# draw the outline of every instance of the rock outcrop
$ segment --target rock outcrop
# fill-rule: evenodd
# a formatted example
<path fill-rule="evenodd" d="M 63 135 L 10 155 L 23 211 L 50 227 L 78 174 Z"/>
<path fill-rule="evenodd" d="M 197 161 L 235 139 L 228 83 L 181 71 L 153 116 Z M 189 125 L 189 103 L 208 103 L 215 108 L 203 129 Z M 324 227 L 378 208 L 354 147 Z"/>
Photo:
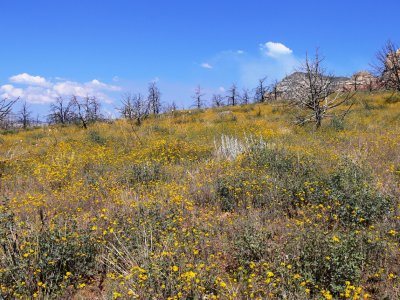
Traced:
<path fill-rule="evenodd" d="M 344 86 L 346 90 L 355 91 L 372 91 L 380 88 L 381 84 L 379 78 L 374 76 L 370 73 L 367 71 L 361 71 L 353 74 L 349 80 L 345 82 Z"/>
<path fill-rule="evenodd" d="M 331 77 L 333 90 L 342 91 L 370 91 L 378 89 L 381 87 L 380 80 L 367 71 L 361 71 L 353 74 L 350 78 L 341 76 L 337 77 Z M 277 99 L 290 99 L 295 89 L 304 84 L 307 80 L 307 74 L 302 72 L 295 72 L 283 78 L 276 86 L 274 93 Z"/>
<path fill-rule="evenodd" d="M 307 80 L 307 74 L 303 72 L 295 72 L 289 75 L 284 78 L 277 84 L 276 89 L 276 99 L 290 99 L 293 94 L 293 91 L 300 86 L 304 85 Z M 339 90 L 346 86 L 346 83 L 350 81 L 350 78 L 346 77 L 332 77 L 332 87 Z"/>

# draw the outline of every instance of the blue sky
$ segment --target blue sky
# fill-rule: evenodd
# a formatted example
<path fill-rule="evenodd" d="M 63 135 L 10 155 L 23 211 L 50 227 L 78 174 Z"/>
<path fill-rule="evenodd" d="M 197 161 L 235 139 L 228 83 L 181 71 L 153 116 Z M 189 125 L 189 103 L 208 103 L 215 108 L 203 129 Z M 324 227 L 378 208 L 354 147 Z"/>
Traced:
<path fill-rule="evenodd" d="M 34 110 L 44 114 L 50 102 L 58 95 L 66 96 L 71 93 L 95 95 L 102 99 L 105 109 L 111 112 L 118 103 L 121 94 L 128 91 L 145 93 L 148 82 L 157 80 L 165 103 L 174 101 L 180 106 L 189 107 L 194 88 L 200 83 L 210 99 L 212 93 L 222 92 L 234 82 L 241 87 L 253 88 L 258 78 L 266 76 L 271 80 L 278 79 L 291 72 L 307 51 L 313 52 L 317 46 L 326 58 L 326 68 L 338 75 L 349 75 L 358 70 L 368 69 L 376 51 L 389 39 L 400 44 L 400 28 L 397 18 L 390 14 L 400 11 L 400 0 L 334 1 L 263 1 L 259 0 L 235 1 L 181 1 L 75 0 L 64 1 L 46 0 L 6 0 L 0 2 L 0 23 L 2 43 L 0 49 L 0 96 L 19 96 L 29 102 Z"/>

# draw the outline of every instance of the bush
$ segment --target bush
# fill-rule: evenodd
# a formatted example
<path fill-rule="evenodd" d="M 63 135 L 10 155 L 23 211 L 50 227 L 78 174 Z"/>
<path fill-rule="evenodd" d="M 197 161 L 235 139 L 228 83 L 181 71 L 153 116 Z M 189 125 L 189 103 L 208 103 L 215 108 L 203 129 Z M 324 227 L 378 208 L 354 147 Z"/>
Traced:
<path fill-rule="evenodd" d="M 374 188 L 372 179 L 368 172 L 350 161 L 344 161 L 333 174 L 329 175 L 326 179 L 326 185 L 331 192 L 328 197 L 330 204 L 339 203 L 336 207 L 336 212 L 343 225 L 368 225 L 378 220 L 390 211 L 391 199 L 388 195 L 385 195 Z"/>
<path fill-rule="evenodd" d="M 286 199 L 282 206 L 290 213 L 298 208 L 309 204 L 316 205 L 322 204 L 330 207 L 332 215 L 337 215 L 343 226 L 366 226 L 376 221 L 390 211 L 392 200 L 390 196 L 384 194 L 374 187 L 372 178 L 367 170 L 346 159 L 331 173 L 327 173 L 322 170 L 318 169 L 319 162 L 300 157 L 296 158 L 285 150 L 266 147 L 262 148 L 252 148 L 243 161 L 244 165 L 254 165 L 270 176 L 270 185 L 269 194 L 264 193 L 263 199 L 257 199 L 259 203 L 265 204 L 273 200 Z M 220 193 L 224 192 L 225 200 L 230 194 L 220 188 Z M 241 180 L 237 177 L 237 182 Z"/>
<path fill-rule="evenodd" d="M 232 241 L 232 255 L 239 265 L 247 265 L 253 262 L 258 262 L 266 258 L 268 254 L 270 241 L 272 237 L 271 233 L 265 230 L 259 222 L 250 216 L 246 216 L 244 219 L 235 223 L 233 230 L 230 231 L 230 241 Z"/>
<path fill-rule="evenodd" d="M 162 164 L 155 162 L 146 162 L 139 164 L 134 164 L 129 166 L 125 169 L 123 181 L 129 185 L 133 185 L 139 183 L 143 183 L 145 184 L 156 181 L 161 180 L 163 175 L 162 168 Z"/>
<path fill-rule="evenodd" d="M 90 236 L 90 231 L 78 229 L 76 221 L 64 221 L 49 227 L 42 222 L 42 231 L 36 231 L 31 228 L 22 228 L 14 221 L 14 216 L 4 205 L 0 215 L 0 242 L 1 246 L 0 255 L 0 273 L 1 295 L 7 299 L 12 299 L 24 296 L 31 298 L 36 297 L 46 298 L 62 294 L 65 289 L 70 286 L 76 287 L 80 284 L 88 283 L 96 274 L 96 264 L 95 259 L 98 252 L 96 245 Z M 22 234 L 24 232 L 29 234 Z"/>
<path fill-rule="evenodd" d="M 331 119 L 330 126 L 337 131 L 343 131 L 345 128 L 345 123 L 343 117 L 342 119 L 340 118 L 334 117 Z"/>
<path fill-rule="evenodd" d="M 88 134 L 88 139 L 93 143 L 100 145 L 105 145 L 107 141 L 107 140 L 96 131 L 89 131 Z"/>
<path fill-rule="evenodd" d="M 381 257 L 385 247 L 381 242 L 371 241 L 367 236 L 352 232 L 329 234 L 323 232 L 316 229 L 309 228 L 309 230 L 304 232 L 299 239 L 301 245 L 297 245 L 299 251 L 295 266 L 297 271 L 309 280 L 309 284 L 312 289 L 316 286 L 330 291 L 337 296 L 345 289 L 346 282 L 350 282 L 354 285 L 358 285 L 364 270 L 370 263 L 378 270 L 380 262 L 377 257 Z"/>
<path fill-rule="evenodd" d="M 244 197 L 243 196 L 243 189 L 244 187 L 243 183 L 245 180 L 245 174 L 239 174 L 234 176 L 224 176 L 217 179 L 216 186 L 216 193 L 217 199 L 216 199 L 219 203 L 220 209 L 225 212 L 230 212 L 234 210 L 243 204 Z"/>

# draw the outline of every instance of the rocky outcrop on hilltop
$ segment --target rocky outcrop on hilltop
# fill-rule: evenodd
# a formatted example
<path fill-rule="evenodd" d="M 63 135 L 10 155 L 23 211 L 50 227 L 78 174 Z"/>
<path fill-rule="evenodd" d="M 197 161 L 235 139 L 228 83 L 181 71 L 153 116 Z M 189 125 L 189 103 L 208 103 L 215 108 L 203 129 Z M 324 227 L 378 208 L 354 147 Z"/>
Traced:
<path fill-rule="evenodd" d="M 304 83 L 307 82 L 307 73 L 301 72 L 295 72 L 287 76 L 280 81 L 276 86 L 276 99 L 290 99 L 294 93 L 295 89 L 299 88 L 300 86 L 304 86 Z M 350 82 L 350 78 L 346 77 L 331 77 L 332 81 L 332 88 L 338 90 L 344 87 L 349 80 Z"/>
<path fill-rule="evenodd" d="M 355 91 L 372 91 L 380 88 L 381 84 L 379 78 L 372 75 L 370 72 L 366 71 L 361 71 L 353 74 L 349 80 L 345 82 L 344 86 L 346 90 Z"/>
<path fill-rule="evenodd" d="M 361 71 L 353 74 L 350 78 L 341 76 L 337 77 L 329 77 L 332 81 L 331 85 L 333 90 L 342 91 L 370 91 L 378 89 L 381 87 L 380 80 L 367 71 Z M 277 83 L 275 88 L 274 93 L 277 99 L 289 99 L 295 94 L 294 91 L 301 86 L 304 86 L 304 83 L 307 82 L 307 73 L 301 72 L 295 72 L 287 76 Z"/>

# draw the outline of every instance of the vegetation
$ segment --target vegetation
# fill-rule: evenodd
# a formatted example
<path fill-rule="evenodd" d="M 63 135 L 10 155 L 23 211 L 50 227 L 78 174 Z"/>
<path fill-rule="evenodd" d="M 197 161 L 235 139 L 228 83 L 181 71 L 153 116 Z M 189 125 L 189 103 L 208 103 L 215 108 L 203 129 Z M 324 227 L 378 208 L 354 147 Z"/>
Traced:
<path fill-rule="evenodd" d="M 0 298 L 7 299 L 239 299 L 398 299 L 400 295 L 400 156 L 400 101 L 386 101 L 390 93 L 365 94 L 360 92 L 354 96 L 354 104 L 346 121 L 334 119 L 315 131 L 312 124 L 294 126 L 291 118 L 303 109 L 275 103 L 263 103 L 205 110 L 177 111 L 140 118 L 132 112 L 132 118 L 142 125 L 133 127 L 129 119 L 105 123 L 87 122 L 88 131 L 77 125 L 58 125 L 28 130 L 4 131 L 0 137 Z M 348 110 L 344 105 L 333 109 L 338 114 Z M 68 119 L 66 110 L 53 117 Z"/>

